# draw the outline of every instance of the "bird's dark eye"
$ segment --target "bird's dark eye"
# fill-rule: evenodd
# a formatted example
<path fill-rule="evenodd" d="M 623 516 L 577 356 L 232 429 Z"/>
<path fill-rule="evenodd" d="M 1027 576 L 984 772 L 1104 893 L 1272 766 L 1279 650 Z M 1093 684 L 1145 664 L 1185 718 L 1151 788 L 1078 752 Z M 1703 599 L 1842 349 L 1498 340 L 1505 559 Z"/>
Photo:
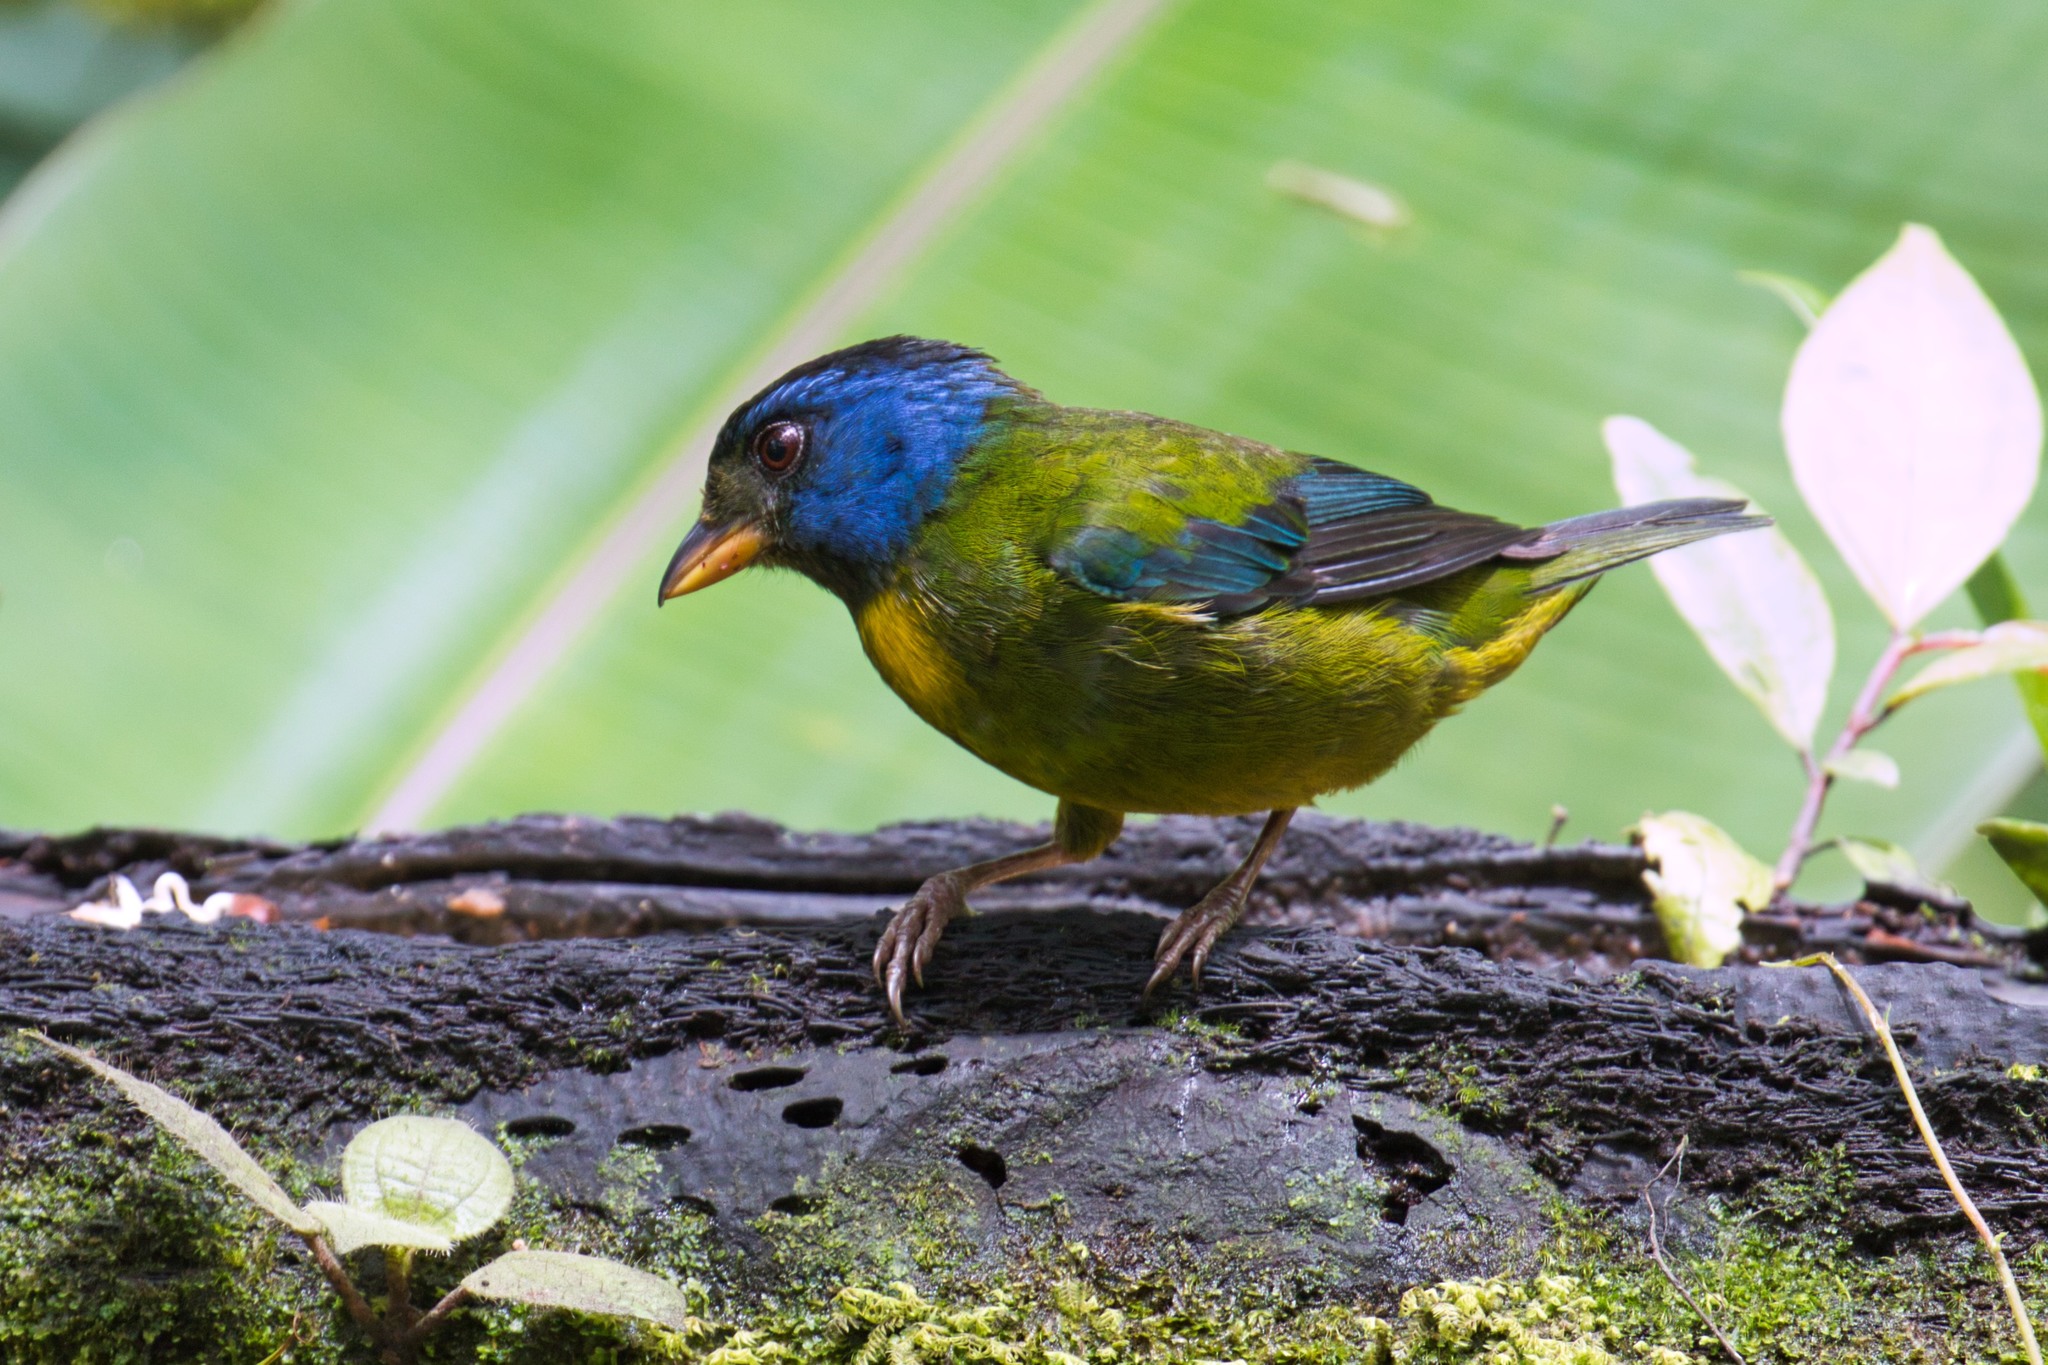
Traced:
<path fill-rule="evenodd" d="M 793 421 L 775 421 L 762 428 L 753 439 L 753 454 L 763 470 L 775 475 L 785 475 L 794 468 L 803 455 L 806 443 L 805 429 Z"/>

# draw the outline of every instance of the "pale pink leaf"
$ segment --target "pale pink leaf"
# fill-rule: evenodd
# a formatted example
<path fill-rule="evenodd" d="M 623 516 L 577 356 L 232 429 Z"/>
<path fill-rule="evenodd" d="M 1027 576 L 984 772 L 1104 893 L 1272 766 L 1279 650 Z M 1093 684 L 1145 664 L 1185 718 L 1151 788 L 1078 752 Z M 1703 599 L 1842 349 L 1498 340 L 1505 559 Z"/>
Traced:
<path fill-rule="evenodd" d="M 1798 488 L 1854 573 L 1897 630 L 1911 630 L 1998 548 L 2031 496 L 2037 476 L 2042 436 L 2040 401 L 2025 361 L 1993 305 L 1930 228 L 1909 224 L 1895 246 L 1844 290 L 1811 330 L 1792 366 L 1782 414 L 1783 435 Z"/>
<path fill-rule="evenodd" d="M 1835 633 L 1827 600 L 1816 578 L 1783 533 L 1774 527 L 1716 538 L 1660 554 L 1649 563 L 1679 613 L 1727 675 L 1796 749 L 1810 749 L 1835 665 Z M 1747 501 L 1746 495 L 1727 483 L 1697 474 L 1691 453 L 1644 421 L 1617 415 L 1602 425 L 1613 463 L 1615 482 L 1623 501 L 1631 504 L 1669 498 L 1722 497 Z"/>

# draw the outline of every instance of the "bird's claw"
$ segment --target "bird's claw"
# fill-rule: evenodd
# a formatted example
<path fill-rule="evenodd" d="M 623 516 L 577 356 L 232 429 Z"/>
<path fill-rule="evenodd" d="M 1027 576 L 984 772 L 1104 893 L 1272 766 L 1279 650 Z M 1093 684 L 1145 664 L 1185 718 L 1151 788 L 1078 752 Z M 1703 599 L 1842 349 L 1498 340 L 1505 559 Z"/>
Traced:
<path fill-rule="evenodd" d="M 877 983 L 885 992 L 891 1013 L 899 1026 L 909 1026 L 902 1007 L 902 996 L 908 980 L 923 988 L 923 972 L 950 920 L 966 912 L 965 895 L 957 880 L 947 873 L 929 878 L 909 900 L 895 912 L 878 941 L 872 964 Z"/>
<path fill-rule="evenodd" d="M 1149 998 L 1155 989 L 1172 978 L 1183 959 L 1188 959 L 1192 984 L 1199 990 L 1202 972 L 1216 943 L 1237 922 L 1243 911 L 1246 890 L 1226 884 L 1213 890 L 1194 906 L 1182 912 L 1162 932 L 1155 954 L 1155 967 L 1144 988 L 1144 997 Z"/>

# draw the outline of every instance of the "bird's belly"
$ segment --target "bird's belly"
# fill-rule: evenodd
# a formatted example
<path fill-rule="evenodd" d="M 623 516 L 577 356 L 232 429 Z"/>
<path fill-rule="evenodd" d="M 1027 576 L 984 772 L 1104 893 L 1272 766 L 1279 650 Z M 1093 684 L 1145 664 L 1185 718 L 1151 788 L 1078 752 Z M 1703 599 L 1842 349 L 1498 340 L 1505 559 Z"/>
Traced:
<path fill-rule="evenodd" d="M 1231 815 L 1307 803 L 1321 795 L 1362 784 L 1382 774 L 1451 707 L 1442 652 L 1396 621 L 1362 609 L 1270 611 L 1217 624 L 1177 609 L 1084 599 L 982 632 L 901 596 L 884 595 L 857 614 L 863 643 L 881 675 L 924 719 L 1000 770 L 1049 793 L 1105 810 Z"/>

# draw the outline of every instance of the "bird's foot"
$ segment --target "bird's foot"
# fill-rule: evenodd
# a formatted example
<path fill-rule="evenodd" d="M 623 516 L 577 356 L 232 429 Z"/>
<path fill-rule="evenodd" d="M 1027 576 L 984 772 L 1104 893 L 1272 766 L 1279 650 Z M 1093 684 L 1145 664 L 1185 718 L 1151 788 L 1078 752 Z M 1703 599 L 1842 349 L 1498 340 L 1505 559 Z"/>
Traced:
<path fill-rule="evenodd" d="M 1143 991 L 1148 998 L 1157 987 L 1172 978 L 1183 959 L 1188 959 L 1193 986 L 1199 989 L 1201 973 L 1214 946 L 1242 915 L 1249 887 L 1240 884 L 1233 878 L 1214 889 L 1195 905 L 1182 912 L 1162 933 L 1155 954 L 1155 968 Z"/>
<path fill-rule="evenodd" d="M 901 1003 L 906 982 L 913 979 L 922 988 L 922 974 L 949 921 L 967 912 L 964 884 L 957 874 L 948 872 L 929 878 L 893 916 L 883 932 L 872 959 L 876 982 L 885 991 L 891 1012 L 898 1024 L 908 1027 Z"/>

